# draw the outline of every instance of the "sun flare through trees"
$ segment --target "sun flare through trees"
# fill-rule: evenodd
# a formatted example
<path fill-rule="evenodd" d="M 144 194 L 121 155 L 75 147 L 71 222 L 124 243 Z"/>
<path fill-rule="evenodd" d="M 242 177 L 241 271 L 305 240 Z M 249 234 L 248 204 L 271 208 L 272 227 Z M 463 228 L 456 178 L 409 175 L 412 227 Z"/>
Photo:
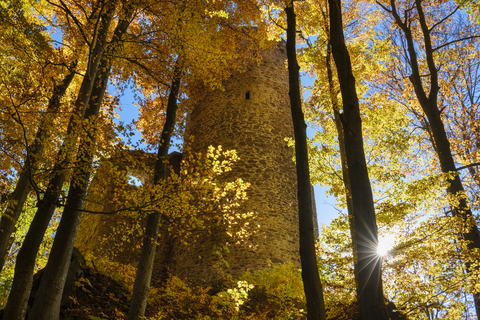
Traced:
<path fill-rule="evenodd" d="M 0 0 L 0 320 L 90 319 L 406 319 L 480 319 L 480 2 L 473 0 L 181 0 Z M 316 203 L 318 231 L 310 185 L 322 186 L 338 214 L 332 221 L 324 222 L 321 203 Z M 195 135 L 201 135 L 205 145 L 194 150 Z M 250 261 L 257 261 L 261 268 L 250 268 Z"/>

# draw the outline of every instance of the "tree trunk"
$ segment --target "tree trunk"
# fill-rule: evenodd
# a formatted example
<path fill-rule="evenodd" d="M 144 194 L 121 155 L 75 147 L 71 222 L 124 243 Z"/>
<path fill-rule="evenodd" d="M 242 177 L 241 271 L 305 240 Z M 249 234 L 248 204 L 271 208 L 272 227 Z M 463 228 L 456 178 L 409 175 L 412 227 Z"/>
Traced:
<path fill-rule="evenodd" d="M 149 214 L 147 218 L 147 225 L 143 242 L 141 255 L 138 267 L 128 314 L 127 320 L 136 320 L 144 317 L 147 301 L 156 249 L 156 243 L 158 239 L 158 232 L 162 214 L 161 208 Z M 158 184 L 161 181 L 166 179 L 167 164 L 165 160 L 167 157 L 171 139 L 171 135 L 174 129 L 176 121 L 177 105 L 177 101 L 181 79 L 182 65 L 181 58 L 177 58 L 175 65 L 170 94 L 168 100 L 166 114 L 166 120 L 161 135 L 155 167 L 154 180 L 154 184 Z"/>
<path fill-rule="evenodd" d="M 353 208 L 353 217 L 355 229 L 353 241 L 357 254 L 355 262 L 355 275 L 357 287 L 357 297 L 361 319 L 365 320 L 376 319 L 388 319 L 384 298 L 381 275 L 381 261 L 376 252 L 378 242 L 377 229 L 373 197 L 367 169 L 363 145 L 362 128 L 359 105 L 350 58 L 345 44 L 342 21 L 341 4 L 340 0 L 329 0 L 330 18 L 330 39 L 333 55 L 337 69 L 343 103 L 343 133 L 345 141 L 345 149 Z"/>
<path fill-rule="evenodd" d="M 438 104 L 438 94 L 440 89 L 438 79 L 438 71 L 434 60 L 432 43 L 430 35 L 431 31 L 427 25 L 421 1 L 416 0 L 415 3 L 419 17 L 420 27 L 423 34 L 427 64 L 430 74 L 430 91 L 428 95 L 425 91 L 422 82 L 422 77 L 420 73 L 416 48 L 410 27 L 400 17 L 396 8 L 395 0 L 391 0 L 391 11 L 396 23 L 403 32 L 407 43 L 409 62 L 412 74 L 409 78 L 413 86 L 418 101 L 427 118 L 433 145 L 438 157 L 442 172 L 447 174 L 456 173 L 456 168 L 450 145 L 441 116 Z M 461 238 L 467 242 L 467 248 L 470 254 L 480 249 L 480 233 L 474 217 L 469 207 L 461 179 L 457 173 L 449 182 L 447 189 L 448 194 L 452 199 L 451 203 L 453 215 L 460 219 L 462 229 L 460 233 Z M 477 318 L 480 319 L 480 293 L 473 294 Z M 467 272 L 471 272 L 477 269 L 472 268 L 471 263 L 467 261 L 466 266 Z"/>
<path fill-rule="evenodd" d="M 37 211 L 18 254 L 15 266 L 15 272 L 12 286 L 4 314 L 7 319 L 24 319 L 33 279 L 36 256 L 55 209 L 55 204 L 58 199 L 59 193 L 65 178 L 65 172 L 63 171 L 55 176 L 47 192 L 46 196 L 39 204 Z M 109 72 L 103 71 L 101 76 L 92 92 L 92 98 L 86 112 L 86 117 L 92 113 L 92 109 L 98 108 L 103 98 L 106 87 Z M 100 70 L 108 70 L 109 66 L 107 60 L 102 60 L 100 66 Z"/>
<path fill-rule="evenodd" d="M 348 216 L 351 237 L 352 241 L 355 237 L 355 228 L 353 216 L 353 205 L 350 187 L 350 179 L 348 173 L 348 168 L 345 147 L 345 141 L 343 133 L 343 127 L 341 119 L 340 107 L 337 96 L 337 92 L 335 92 L 333 80 L 333 74 L 331 62 L 331 47 L 328 43 L 326 62 L 330 99 L 332 103 L 335 124 L 338 138 L 341 162 L 342 176 L 345 188 L 345 192 Z M 357 260 L 357 253 L 354 245 L 353 250 L 354 261 Z"/>
<path fill-rule="evenodd" d="M 61 84 L 55 86 L 52 97 L 50 100 L 44 117 L 40 123 L 33 143 L 27 150 L 27 156 L 15 188 L 3 214 L 0 221 L 0 274 L 3 269 L 8 252 L 10 240 L 16 222 L 21 214 L 24 204 L 31 189 L 31 182 L 34 177 L 33 173 L 36 167 L 36 164 L 43 151 L 45 145 L 45 141 L 48 140 L 50 135 L 48 130 L 52 126 L 54 117 L 60 106 L 60 102 L 75 75 L 76 62 L 70 67 L 70 71 L 65 77 Z"/>
<path fill-rule="evenodd" d="M 92 98 L 85 114 L 86 125 L 82 128 L 87 134 L 80 145 L 77 156 L 78 162 L 74 170 L 70 188 L 68 193 L 67 200 L 51 251 L 34 304 L 28 318 L 29 320 L 46 319 L 58 319 L 62 295 L 77 232 L 80 222 L 81 216 L 92 168 L 93 160 L 96 149 L 95 145 L 96 139 L 97 118 L 108 83 L 111 65 L 111 53 L 115 51 L 115 46 L 120 42 L 130 23 L 132 12 L 120 21 L 116 28 L 108 51 L 101 62 L 95 88 L 92 92 Z"/>
<path fill-rule="evenodd" d="M 306 125 L 302 108 L 300 89 L 299 67 L 297 62 L 296 53 L 296 19 L 293 2 L 290 2 L 285 9 L 287 16 L 287 49 L 289 80 L 289 92 L 293 122 L 294 128 L 298 194 L 299 222 L 300 244 L 300 256 L 301 260 L 302 276 L 307 303 L 307 320 L 326 319 L 325 309 L 322 288 L 322 284 L 319 276 L 315 246 L 315 241 L 313 219 L 312 196 L 309 170 Z"/>
<path fill-rule="evenodd" d="M 106 45 L 106 41 L 110 24 L 113 18 L 114 5 L 110 5 L 101 19 L 99 26 L 99 33 L 97 36 L 97 40 L 89 58 L 89 62 L 76 102 L 75 100 L 74 110 L 66 132 L 73 132 L 73 138 L 68 133 L 58 154 L 63 156 L 61 161 L 68 160 L 74 149 L 76 142 L 75 128 L 79 122 L 83 120 L 85 109 L 89 102 L 97 71 Z M 18 217 L 14 220 L 6 219 L 2 219 L 0 238 L 0 250 L 6 251 L 9 239 L 13 231 L 14 225 L 21 213 L 21 208 L 17 208 Z M 30 182 L 24 186 L 30 190 Z M 5 256 L 4 252 L 0 251 L 0 255 Z M 59 163 L 57 157 L 56 164 Z M 18 192 L 24 192 L 23 189 Z"/>

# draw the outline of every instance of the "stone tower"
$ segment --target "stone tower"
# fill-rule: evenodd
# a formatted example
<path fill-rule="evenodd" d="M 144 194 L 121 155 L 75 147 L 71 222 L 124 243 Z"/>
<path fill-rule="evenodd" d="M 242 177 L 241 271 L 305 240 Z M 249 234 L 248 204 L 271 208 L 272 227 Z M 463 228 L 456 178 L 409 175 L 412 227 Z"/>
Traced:
<path fill-rule="evenodd" d="M 247 191 L 248 197 L 244 207 L 245 212 L 256 212 L 261 225 L 259 232 L 254 240 L 257 246 L 254 250 L 242 246 L 229 248 L 230 253 L 225 257 L 229 264 L 228 273 L 237 274 L 250 269 L 260 269 L 268 266 L 269 262 L 278 263 L 290 261 L 299 262 L 299 240 L 296 172 L 292 148 L 287 146 L 286 138 L 293 138 L 293 124 L 290 109 L 288 75 L 286 68 L 286 59 L 285 42 L 280 42 L 275 49 L 261 51 L 262 60 L 251 64 L 245 73 L 235 73 L 223 83 L 225 91 L 217 90 L 209 93 L 192 110 L 187 121 L 186 136 L 194 136 L 193 151 L 205 152 L 210 145 L 216 146 L 221 145 L 224 150 L 235 149 L 240 159 L 225 179 L 239 177 L 252 185 Z M 178 246 L 173 249 L 172 271 L 182 277 L 193 277 L 203 278 L 208 282 L 214 275 L 211 267 L 214 259 L 211 252 L 213 245 L 222 242 L 222 235 L 214 234 L 212 236 L 204 237 L 190 248 Z"/>
<path fill-rule="evenodd" d="M 299 262 L 299 240 L 296 172 L 292 148 L 287 146 L 286 138 L 293 138 L 293 127 L 289 99 L 288 75 L 285 62 L 286 58 L 285 42 L 279 42 L 275 48 L 261 52 L 261 60 L 251 63 L 245 72 L 235 73 L 223 83 L 224 89 L 210 92 L 193 108 L 187 119 L 186 135 L 194 137 L 192 149 L 197 152 L 205 152 L 210 145 L 216 147 L 221 145 L 224 150 L 235 149 L 240 160 L 234 164 L 233 170 L 221 178 L 229 181 L 240 178 L 252 185 L 247 191 L 248 199 L 243 206 L 244 212 L 255 212 L 261 231 L 254 236 L 255 249 L 240 245 L 229 246 L 230 253 L 223 256 L 229 266 L 223 266 L 223 273 L 238 275 L 247 270 L 255 270 L 268 267 L 270 263 Z M 195 243 L 186 246 L 175 240 L 162 235 L 157 253 L 155 272 L 159 274 L 161 269 L 167 268 L 171 273 L 185 279 L 189 279 L 198 284 L 212 284 L 223 276 L 216 272 L 214 266 L 218 266 L 218 256 L 212 254 L 213 247 L 225 244 L 226 236 L 224 232 L 201 235 Z M 85 215 L 80 228 L 77 243 L 81 251 L 93 251 L 96 256 L 109 249 L 97 239 L 106 237 L 113 227 L 115 218 L 111 216 L 93 215 Z M 138 252 L 118 260 L 123 263 L 129 262 L 136 265 Z M 130 166 L 129 171 L 141 176 L 143 181 L 149 180 L 138 168 L 134 170 Z M 108 194 L 105 199 L 94 199 L 97 203 L 102 202 L 107 203 Z M 105 208 L 106 212 L 115 208 Z"/>

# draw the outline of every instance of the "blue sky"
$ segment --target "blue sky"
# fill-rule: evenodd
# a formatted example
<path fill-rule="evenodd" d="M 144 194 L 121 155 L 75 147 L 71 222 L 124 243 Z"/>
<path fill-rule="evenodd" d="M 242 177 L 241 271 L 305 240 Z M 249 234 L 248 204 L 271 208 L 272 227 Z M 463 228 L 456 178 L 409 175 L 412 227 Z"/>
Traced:
<path fill-rule="evenodd" d="M 328 197 L 325 193 L 326 188 L 319 186 L 314 186 L 315 192 L 315 201 L 317 210 L 317 214 L 319 226 L 319 230 L 321 230 L 321 224 L 330 224 L 331 220 L 339 216 L 338 208 L 335 207 L 336 201 L 335 197 Z M 123 111 L 119 111 L 120 120 L 126 124 L 130 123 L 138 117 L 138 107 L 134 104 L 135 102 L 133 94 L 131 91 L 126 91 L 120 98 L 120 105 Z M 313 79 L 306 76 L 302 76 L 302 85 L 309 85 L 313 83 Z M 312 138 L 314 134 L 314 130 L 310 128 L 307 130 L 307 134 Z M 138 133 L 131 139 L 137 141 L 141 139 L 140 133 Z M 304 94 L 307 95 L 308 91 Z"/>
<path fill-rule="evenodd" d="M 318 221 L 320 230 L 322 224 L 330 224 L 331 220 L 339 216 L 339 212 L 335 205 L 337 200 L 333 197 L 329 197 L 325 194 L 326 188 L 318 186 L 314 186 Z M 133 92 L 127 88 L 124 93 L 120 97 L 120 106 L 122 110 L 119 111 L 120 119 L 124 124 L 129 124 L 133 121 L 138 118 L 138 107 L 136 106 Z M 306 86 L 312 85 L 314 78 L 302 74 L 301 79 L 303 85 Z M 50 32 L 52 38 L 60 43 L 62 43 L 61 34 L 52 32 Z M 141 140 L 141 134 L 137 132 L 131 139 L 135 142 Z M 313 129 L 310 128 L 306 130 L 309 137 L 313 137 L 314 133 Z M 308 94 L 308 90 L 304 90 L 304 99 L 306 100 Z M 112 94 L 116 94 L 114 91 L 111 86 L 110 93 Z"/>

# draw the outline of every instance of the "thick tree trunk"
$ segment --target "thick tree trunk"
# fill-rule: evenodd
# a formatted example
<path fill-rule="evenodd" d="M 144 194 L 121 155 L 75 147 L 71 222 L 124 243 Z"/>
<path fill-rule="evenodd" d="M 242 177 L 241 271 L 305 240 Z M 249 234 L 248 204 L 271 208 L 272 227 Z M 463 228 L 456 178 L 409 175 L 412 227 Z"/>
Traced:
<path fill-rule="evenodd" d="M 300 243 L 300 256 L 301 260 L 302 276 L 307 303 L 307 319 L 311 320 L 326 319 L 322 285 L 319 275 L 315 246 L 315 236 L 313 221 L 313 212 L 311 187 L 309 170 L 306 125 L 304 118 L 301 101 L 299 69 L 296 56 L 296 19 L 293 2 L 290 2 L 285 9 L 287 16 L 287 49 L 289 80 L 289 92 L 294 128 L 296 161 L 298 194 L 299 221 Z"/>
<path fill-rule="evenodd" d="M 162 214 L 161 208 L 149 214 L 147 218 L 147 225 L 143 242 L 141 255 L 137 271 L 132 297 L 130 304 L 127 320 L 136 320 L 144 317 L 147 301 L 156 250 L 156 243 L 158 239 L 158 232 Z M 177 110 L 177 100 L 181 81 L 182 63 L 178 57 L 174 69 L 174 75 L 172 80 L 171 89 L 168 100 L 166 114 L 166 120 L 161 135 L 155 167 L 154 180 L 154 184 L 158 184 L 162 180 L 166 179 L 167 164 L 165 160 L 167 157 L 171 140 L 171 136 L 175 126 Z"/>
<path fill-rule="evenodd" d="M 120 42 L 130 23 L 132 13 L 120 21 L 115 30 L 108 52 L 101 62 L 95 88 L 92 92 L 92 98 L 85 114 L 85 125 L 83 129 L 87 134 L 80 145 L 77 156 L 78 162 L 74 170 L 70 188 L 68 193 L 67 200 L 51 251 L 34 304 L 28 318 L 29 320 L 48 319 L 58 319 L 62 295 L 77 232 L 79 226 L 92 167 L 95 150 L 97 120 L 104 94 L 107 88 L 111 65 L 111 57 L 107 57 L 115 50 L 115 46 Z"/>
<path fill-rule="evenodd" d="M 452 152 L 442 119 L 438 104 L 438 94 L 440 89 L 438 79 L 438 71 L 435 63 L 432 44 L 430 35 L 431 31 L 427 26 L 421 0 L 414 0 L 417 10 L 424 42 L 427 65 L 430 73 L 430 91 L 428 95 L 425 91 L 422 82 L 415 45 L 410 26 L 403 22 L 397 11 L 395 0 L 390 0 L 391 8 L 389 12 L 393 15 L 395 22 L 404 33 L 407 45 L 409 60 L 408 59 L 412 74 L 409 78 L 414 88 L 415 93 L 421 107 L 427 118 L 433 145 L 438 157 L 442 172 L 449 174 L 457 172 Z M 447 189 L 448 194 L 452 197 L 452 214 L 460 219 L 462 229 L 460 233 L 461 237 L 467 241 L 467 248 L 471 254 L 476 250 L 480 250 L 480 233 L 474 217 L 469 207 L 461 180 L 458 174 L 450 180 Z M 477 318 L 480 319 L 480 293 L 473 294 Z M 466 262 L 466 268 L 469 273 L 473 271 L 471 263 Z"/>
<path fill-rule="evenodd" d="M 388 319 L 384 298 L 381 275 L 381 260 L 376 253 L 376 248 L 378 243 L 377 234 L 377 229 L 373 197 L 367 169 L 363 145 L 362 128 L 358 98 L 356 93 L 355 80 L 352 71 L 351 61 L 345 44 L 342 21 L 341 4 L 340 0 L 329 0 L 330 16 L 330 40 L 334 59 L 336 64 L 343 102 L 343 131 L 345 142 L 345 149 L 353 208 L 353 216 L 355 231 L 353 241 L 357 255 L 355 262 L 355 275 L 357 286 L 357 297 L 361 319 L 365 320 L 376 319 Z"/>
<path fill-rule="evenodd" d="M 11 236 L 16 222 L 20 216 L 25 202 L 31 189 L 31 182 L 34 178 L 33 175 L 38 159 L 41 155 L 45 145 L 45 141 L 49 139 L 49 129 L 52 125 L 54 117 L 60 106 L 60 102 L 75 75 L 76 62 L 70 67 L 70 71 L 65 77 L 61 84 L 55 86 L 52 97 L 49 102 L 45 115 L 39 126 L 33 143 L 27 150 L 27 156 L 14 191 L 8 201 L 5 211 L 0 220 L 0 274 L 3 268 L 8 251 Z"/>

